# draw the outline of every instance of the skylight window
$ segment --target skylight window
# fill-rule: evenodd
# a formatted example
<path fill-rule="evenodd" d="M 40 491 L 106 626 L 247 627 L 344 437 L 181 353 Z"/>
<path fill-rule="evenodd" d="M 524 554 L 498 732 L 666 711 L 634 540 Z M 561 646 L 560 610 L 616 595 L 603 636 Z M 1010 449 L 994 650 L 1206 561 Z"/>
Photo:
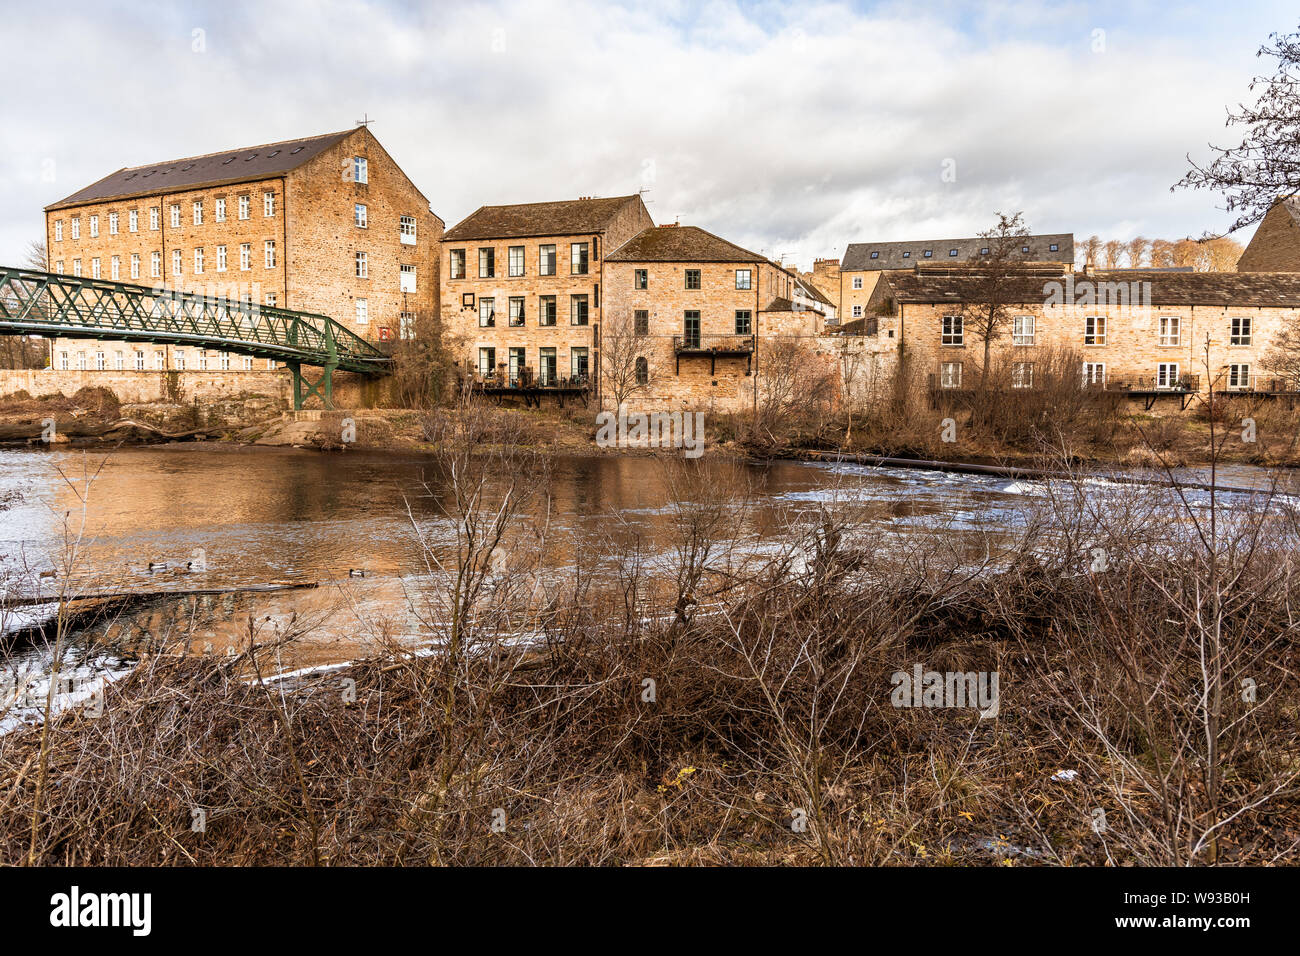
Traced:
<path fill-rule="evenodd" d="M 291 155 L 295 154 L 303 150 L 306 147 L 299 146 L 291 150 Z"/>
<path fill-rule="evenodd" d="M 923 254 L 924 257 L 928 258 L 932 257 L 932 250 L 925 250 Z"/>
<path fill-rule="evenodd" d="M 909 258 L 911 254 L 911 252 L 906 250 L 903 254 L 903 258 Z"/>
<path fill-rule="evenodd" d="M 1020 249 L 1022 253 L 1027 254 L 1030 252 L 1030 247 L 1026 246 L 1024 246 Z"/>
<path fill-rule="evenodd" d="M 958 254 L 958 250 L 954 248 L 949 250 L 949 257 L 956 257 Z"/>
<path fill-rule="evenodd" d="M 876 259 L 880 256 L 879 255 L 878 251 L 874 251 L 870 253 L 870 258 L 872 259 Z"/>
<path fill-rule="evenodd" d="M 223 165 L 227 165 L 235 161 L 237 157 L 233 156 L 222 162 Z"/>
<path fill-rule="evenodd" d="M 1059 248 L 1058 244 L 1053 243 L 1049 245 L 1049 250 L 1053 252 L 1057 252 Z"/>

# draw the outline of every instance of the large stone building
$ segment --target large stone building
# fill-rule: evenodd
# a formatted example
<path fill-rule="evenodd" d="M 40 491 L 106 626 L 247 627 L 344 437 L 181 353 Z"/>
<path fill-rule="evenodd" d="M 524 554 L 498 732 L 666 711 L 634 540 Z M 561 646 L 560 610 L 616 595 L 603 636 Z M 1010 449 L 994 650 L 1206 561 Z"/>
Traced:
<path fill-rule="evenodd" d="M 472 376 L 500 383 L 514 383 L 523 378 L 544 384 L 597 382 L 607 254 L 653 223 L 639 195 L 482 207 L 446 232 L 441 241 L 441 313 L 445 337 Z"/>
<path fill-rule="evenodd" d="M 849 244 L 841 262 L 819 259 L 814 268 L 814 275 L 837 276 L 841 290 L 836 302 L 842 320 L 847 322 L 865 315 L 879 277 L 888 270 L 908 270 L 918 265 L 948 266 L 975 263 L 983 256 L 989 255 L 990 240 L 975 238 Z M 1073 234 L 1044 234 L 1025 237 L 1017 257 L 1025 261 L 1050 262 L 1073 265 L 1075 254 Z"/>
<path fill-rule="evenodd" d="M 55 272 L 211 295 L 328 315 L 364 337 L 379 340 L 409 337 L 424 320 L 432 330 L 438 313 L 438 243 L 444 226 L 423 195 L 365 126 L 341 132 L 122 169 L 45 208 L 49 267 Z M 252 357 L 157 345 L 66 340 L 54 343 L 55 368 L 126 369 L 252 369 Z"/>
<path fill-rule="evenodd" d="M 1264 360 L 1279 330 L 1300 328 L 1300 274 L 1259 274 L 1140 271 L 1094 272 L 1027 266 L 1002 284 L 1001 298 L 1010 304 L 992 342 L 990 364 L 1004 386 L 1034 387 L 1053 363 L 1060 374 L 1062 360 L 1072 364 L 1063 374 L 1079 375 L 1082 382 L 1136 392 L 1230 390 L 1278 391 L 1297 387 L 1264 367 Z M 979 320 L 986 287 L 974 270 L 934 265 L 884 273 L 860 329 L 868 338 L 895 343 L 931 385 L 938 388 L 970 388 L 979 378 L 984 360 Z"/>
<path fill-rule="evenodd" d="M 1259 224 L 1250 242 L 1236 264 L 1236 272 L 1300 272 L 1300 199 L 1286 198 L 1278 201 L 1271 207 Z"/>
<path fill-rule="evenodd" d="M 778 356 L 773 344 L 778 341 L 812 355 L 823 345 L 822 335 L 835 310 L 825 296 L 790 270 L 695 226 L 664 225 L 644 230 L 607 256 L 607 310 L 604 330 L 606 361 L 606 399 L 616 390 L 615 378 L 637 383 L 631 395 L 636 404 L 653 408 L 734 410 L 751 405 L 760 376 L 767 373 L 766 356 L 789 365 L 790 355 Z"/>

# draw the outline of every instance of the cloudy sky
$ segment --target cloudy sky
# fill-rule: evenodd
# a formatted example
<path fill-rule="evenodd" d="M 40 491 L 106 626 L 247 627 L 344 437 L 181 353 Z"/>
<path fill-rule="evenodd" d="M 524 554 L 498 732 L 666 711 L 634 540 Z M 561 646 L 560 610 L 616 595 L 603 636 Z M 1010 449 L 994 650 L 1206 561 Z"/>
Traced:
<path fill-rule="evenodd" d="M 815 256 L 841 256 L 846 242 L 971 235 L 988 226 L 996 211 L 1023 211 L 1034 231 L 1176 238 L 1226 226 L 1217 195 L 1168 190 L 1186 168 L 1186 153 L 1205 157 L 1208 142 L 1223 143 L 1225 106 L 1240 102 L 1261 62 L 1253 54 L 1270 32 L 1296 30 L 1300 18 L 1293 2 L 944 3 L 621 2 L 617 0 L 511 0 L 477 3 L 293 0 L 147 3 L 15 2 L 7 2 L 0 73 L 7 91 L 0 156 L 0 263 L 21 263 L 27 243 L 43 234 L 41 208 L 118 168 L 352 127 L 362 116 L 450 226 L 482 204 L 626 194 L 642 188 L 655 221 L 697 224 L 748 247 L 809 266 Z"/>

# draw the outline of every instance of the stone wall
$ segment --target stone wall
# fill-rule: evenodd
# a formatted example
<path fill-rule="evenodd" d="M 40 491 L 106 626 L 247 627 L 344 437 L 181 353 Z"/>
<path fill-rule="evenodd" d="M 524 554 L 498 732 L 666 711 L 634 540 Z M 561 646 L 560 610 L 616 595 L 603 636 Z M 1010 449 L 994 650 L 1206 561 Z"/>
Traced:
<path fill-rule="evenodd" d="M 24 390 L 34 398 L 57 394 L 70 397 L 82 388 L 99 387 L 110 389 L 124 404 L 162 402 L 181 404 L 196 402 L 203 403 L 237 398 L 246 395 L 256 395 L 277 400 L 286 409 L 292 408 L 292 381 L 288 370 L 240 372 L 235 371 L 215 372 L 0 370 L 0 397 Z"/>

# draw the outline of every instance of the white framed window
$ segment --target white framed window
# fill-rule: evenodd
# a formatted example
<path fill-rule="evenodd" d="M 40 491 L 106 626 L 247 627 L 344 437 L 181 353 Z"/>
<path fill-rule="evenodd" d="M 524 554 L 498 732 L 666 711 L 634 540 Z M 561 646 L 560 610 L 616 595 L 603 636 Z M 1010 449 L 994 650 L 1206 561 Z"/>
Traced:
<path fill-rule="evenodd" d="M 156 251 L 151 253 L 151 277 L 156 278 L 161 277 L 162 269 L 162 256 L 161 252 Z"/>
<path fill-rule="evenodd" d="M 101 262 L 100 258 L 96 257 L 91 259 L 91 277 L 95 279 L 101 278 Z"/>
<path fill-rule="evenodd" d="M 80 237 L 80 228 L 81 222 L 80 217 L 73 217 L 71 220 L 71 238 L 77 241 Z"/>
<path fill-rule="evenodd" d="M 249 195 L 241 195 L 238 199 L 238 218 L 241 220 L 246 220 L 250 218 L 251 198 Z"/>
<path fill-rule="evenodd" d="M 358 278 L 368 278 L 368 257 L 366 252 L 355 252 L 355 276 Z"/>
<path fill-rule="evenodd" d="M 150 207 L 150 227 L 151 231 L 157 231 L 160 227 L 160 207 Z"/>
<path fill-rule="evenodd" d="M 145 353 L 141 350 L 135 350 L 135 371 L 145 371 Z"/>
<path fill-rule="evenodd" d="M 1180 346 L 1180 332 L 1181 324 L 1180 317 L 1174 316 L 1159 316 L 1159 345 L 1163 347 Z"/>
<path fill-rule="evenodd" d="M 79 350 L 77 354 L 77 367 L 79 371 L 83 371 L 87 369 L 86 358 L 86 352 Z"/>
<path fill-rule="evenodd" d="M 95 356 L 95 369 L 98 371 L 104 371 L 106 368 L 106 359 L 104 351 L 96 351 Z"/>
<path fill-rule="evenodd" d="M 400 216 L 399 233 L 400 244 L 415 245 L 417 237 L 417 225 L 415 216 Z"/>
<path fill-rule="evenodd" d="M 276 267 L 276 244 L 274 240 L 266 240 L 264 243 L 264 256 L 265 268 L 272 269 Z"/>
<path fill-rule="evenodd" d="M 942 331 L 941 344 L 947 346 L 964 346 L 964 321 L 962 315 L 949 315 L 942 318 Z"/>
<path fill-rule="evenodd" d="M 56 261 L 55 266 L 55 272 L 60 274 L 64 274 L 64 260 L 61 259 Z"/>
<path fill-rule="evenodd" d="M 203 206 L 202 201 L 194 201 L 192 204 L 193 225 L 203 225 Z"/>
<path fill-rule="evenodd" d="M 220 370 L 226 371 L 229 370 L 230 365 L 229 358 L 229 353 L 224 351 L 219 353 L 218 360 Z"/>
<path fill-rule="evenodd" d="M 140 254 L 132 254 L 130 260 L 130 277 L 133 279 L 140 279 Z"/>
<path fill-rule="evenodd" d="M 1228 379 L 1228 388 L 1232 390 L 1246 390 L 1250 388 L 1251 377 L 1249 364 L 1232 364 L 1227 367 L 1229 372 Z"/>
<path fill-rule="evenodd" d="M 1248 346 L 1252 344 L 1252 319 L 1248 317 L 1233 317 L 1230 321 L 1230 346 Z"/>
<path fill-rule="evenodd" d="M 181 348 L 173 351 L 173 365 L 176 370 L 185 370 L 185 352 Z"/>
<path fill-rule="evenodd" d="M 120 371 L 125 370 L 125 353 L 121 350 L 116 350 L 114 357 L 114 369 Z"/>
<path fill-rule="evenodd" d="M 172 274 L 178 276 L 182 274 L 182 252 L 179 250 L 173 250 L 172 255 Z"/>
<path fill-rule="evenodd" d="M 194 251 L 194 274 L 202 274 L 204 271 L 204 249 L 198 246 Z"/>
<path fill-rule="evenodd" d="M 60 351 L 59 366 L 61 370 L 69 370 L 70 366 L 70 359 L 68 351 Z"/>
<path fill-rule="evenodd" d="M 54 236 L 56 242 L 63 241 L 63 220 L 56 220 L 54 224 Z"/>
<path fill-rule="evenodd" d="M 856 290 L 861 290 L 863 287 L 863 281 L 862 277 L 854 277 L 852 280 L 852 288 Z"/>
<path fill-rule="evenodd" d="M 138 210 L 134 209 L 129 211 L 128 216 L 128 226 L 129 232 L 134 233 L 138 232 L 139 224 L 139 214 Z"/>
<path fill-rule="evenodd" d="M 366 204 L 354 204 L 354 222 L 356 227 L 364 229 L 368 227 L 368 214 Z"/>
<path fill-rule="evenodd" d="M 277 293 L 271 292 L 265 295 L 264 304 L 269 307 L 275 308 L 278 303 L 278 298 Z"/>
<path fill-rule="evenodd" d="M 1107 344 L 1107 321 L 1105 316 L 1089 316 L 1085 318 L 1084 346 L 1102 346 Z"/>
<path fill-rule="evenodd" d="M 216 222 L 222 222 L 226 221 L 227 200 L 224 198 L 217 198 L 215 201 L 214 217 Z"/>
<path fill-rule="evenodd" d="M 74 277 L 80 277 L 82 274 L 82 260 L 79 258 L 74 258 L 73 263 L 73 273 Z"/>
<path fill-rule="evenodd" d="M 99 215 L 91 215 L 89 218 L 89 234 L 91 238 L 95 238 L 99 236 Z"/>
<path fill-rule="evenodd" d="M 223 272 L 227 271 L 228 265 L 227 245 L 218 245 L 216 248 L 216 271 Z"/>
<path fill-rule="evenodd" d="M 240 271 L 247 271 L 251 269 L 251 243 L 240 244 Z"/>
<path fill-rule="evenodd" d="M 266 370 L 275 370 L 276 366 L 275 360 L 267 358 L 266 363 Z"/>
<path fill-rule="evenodd" d="M 353 181 L 360 184 L 368 184 L 368 160 L 363 157 L 357 156 L 353 158 L 352 170 L 353 174 Z"/>
<path fill-rule="evenodd" d="M 108 217 L 109 221 L 109 235 L 119 235 L 119 214 L 115 212 L 111 212 Z"/>
<path fill-rule="evenodd" d="M 166 356 L 165 351 L 160 350 L 156 350 L 154 354 L 154 369 L 160 371 L 165 370 L 166 366 Z"/>
<path fill-rule="evenodd" d="M 179 204 L 172 204 L 169 209 L 170 217 L 170 224 L 172 228 L 180 228 L 180 216 L 181 210 Z"/>
<path fill-rule="evenodd" d="M 250 355 L 244 355 L 242 359 L 242 368 L 246 371 L 251 371 L 253 367 L 253 357 Z"/>
<path fill-rule="evenodd" d="M 1033 379 L 1034 363 L 1030 362 L 1013 362 L 1012 367 L 1011 384 L 1012 388 L 1031 388 L 1033 385 Z"/>
<path fill-rule="evenodd" d="M 263 193 L 264 205 L 264 218 L 270 218 L 275 216 L 275 196 L 274 192 L 268 191 Z"/>
<path fill-rule="evenodd" d="M 120 279 L 120 257 L 115 255 L 110 258 L 110 278 L 115 281 Z"/>
<path fill-rule="evenodd" d="M 400 291 L 404 293 L 416 293 L 416 265 L 401 264 L 400 269 Z"/>
<path fill-rule="evenodd" d="M 207 350 L 199 350 L 198 355 L 198 366 L 199 370 L 207 370 L 208 364 Z"/>
<path fill-rule="evenodd" d="M 863 313 L 863 306 L 856 304 L 852 306 L 852 316 L 855 318 L 862 317 Z"/>
<path fill-rule="evenodd" d="M 1026 316 L 1014 316 L 1013 321 L 1013 344 L 1017 346 L 1032 346 L 1035 342 L 1035 316 L 1030 315 Z"/>
<path fill-rule="evenodd" d="M 1160 389 L 1171 389 L 1176 387 L 1179 381 L 1179 363 L 1158 363 L 1156 387 Z"/>
<path fill-rule="evenodd" d="M 364 298 L 359 298 L 355 300 L 355 318 L 356 324 L 363 326 L 368 325 L 368 300 Z"/>
<path fill-rule="evenodd" d="M 415 313 L 404 311 L 399 314 L 399 338 L 405 340 L 415 339 Z"/>
<path fill-rule="evenodd" d="M 945 362 L 941 364 L 940 384 L 941 388 L 950 389 L 960 388 L 962 383 L 962 362 Z"/>

